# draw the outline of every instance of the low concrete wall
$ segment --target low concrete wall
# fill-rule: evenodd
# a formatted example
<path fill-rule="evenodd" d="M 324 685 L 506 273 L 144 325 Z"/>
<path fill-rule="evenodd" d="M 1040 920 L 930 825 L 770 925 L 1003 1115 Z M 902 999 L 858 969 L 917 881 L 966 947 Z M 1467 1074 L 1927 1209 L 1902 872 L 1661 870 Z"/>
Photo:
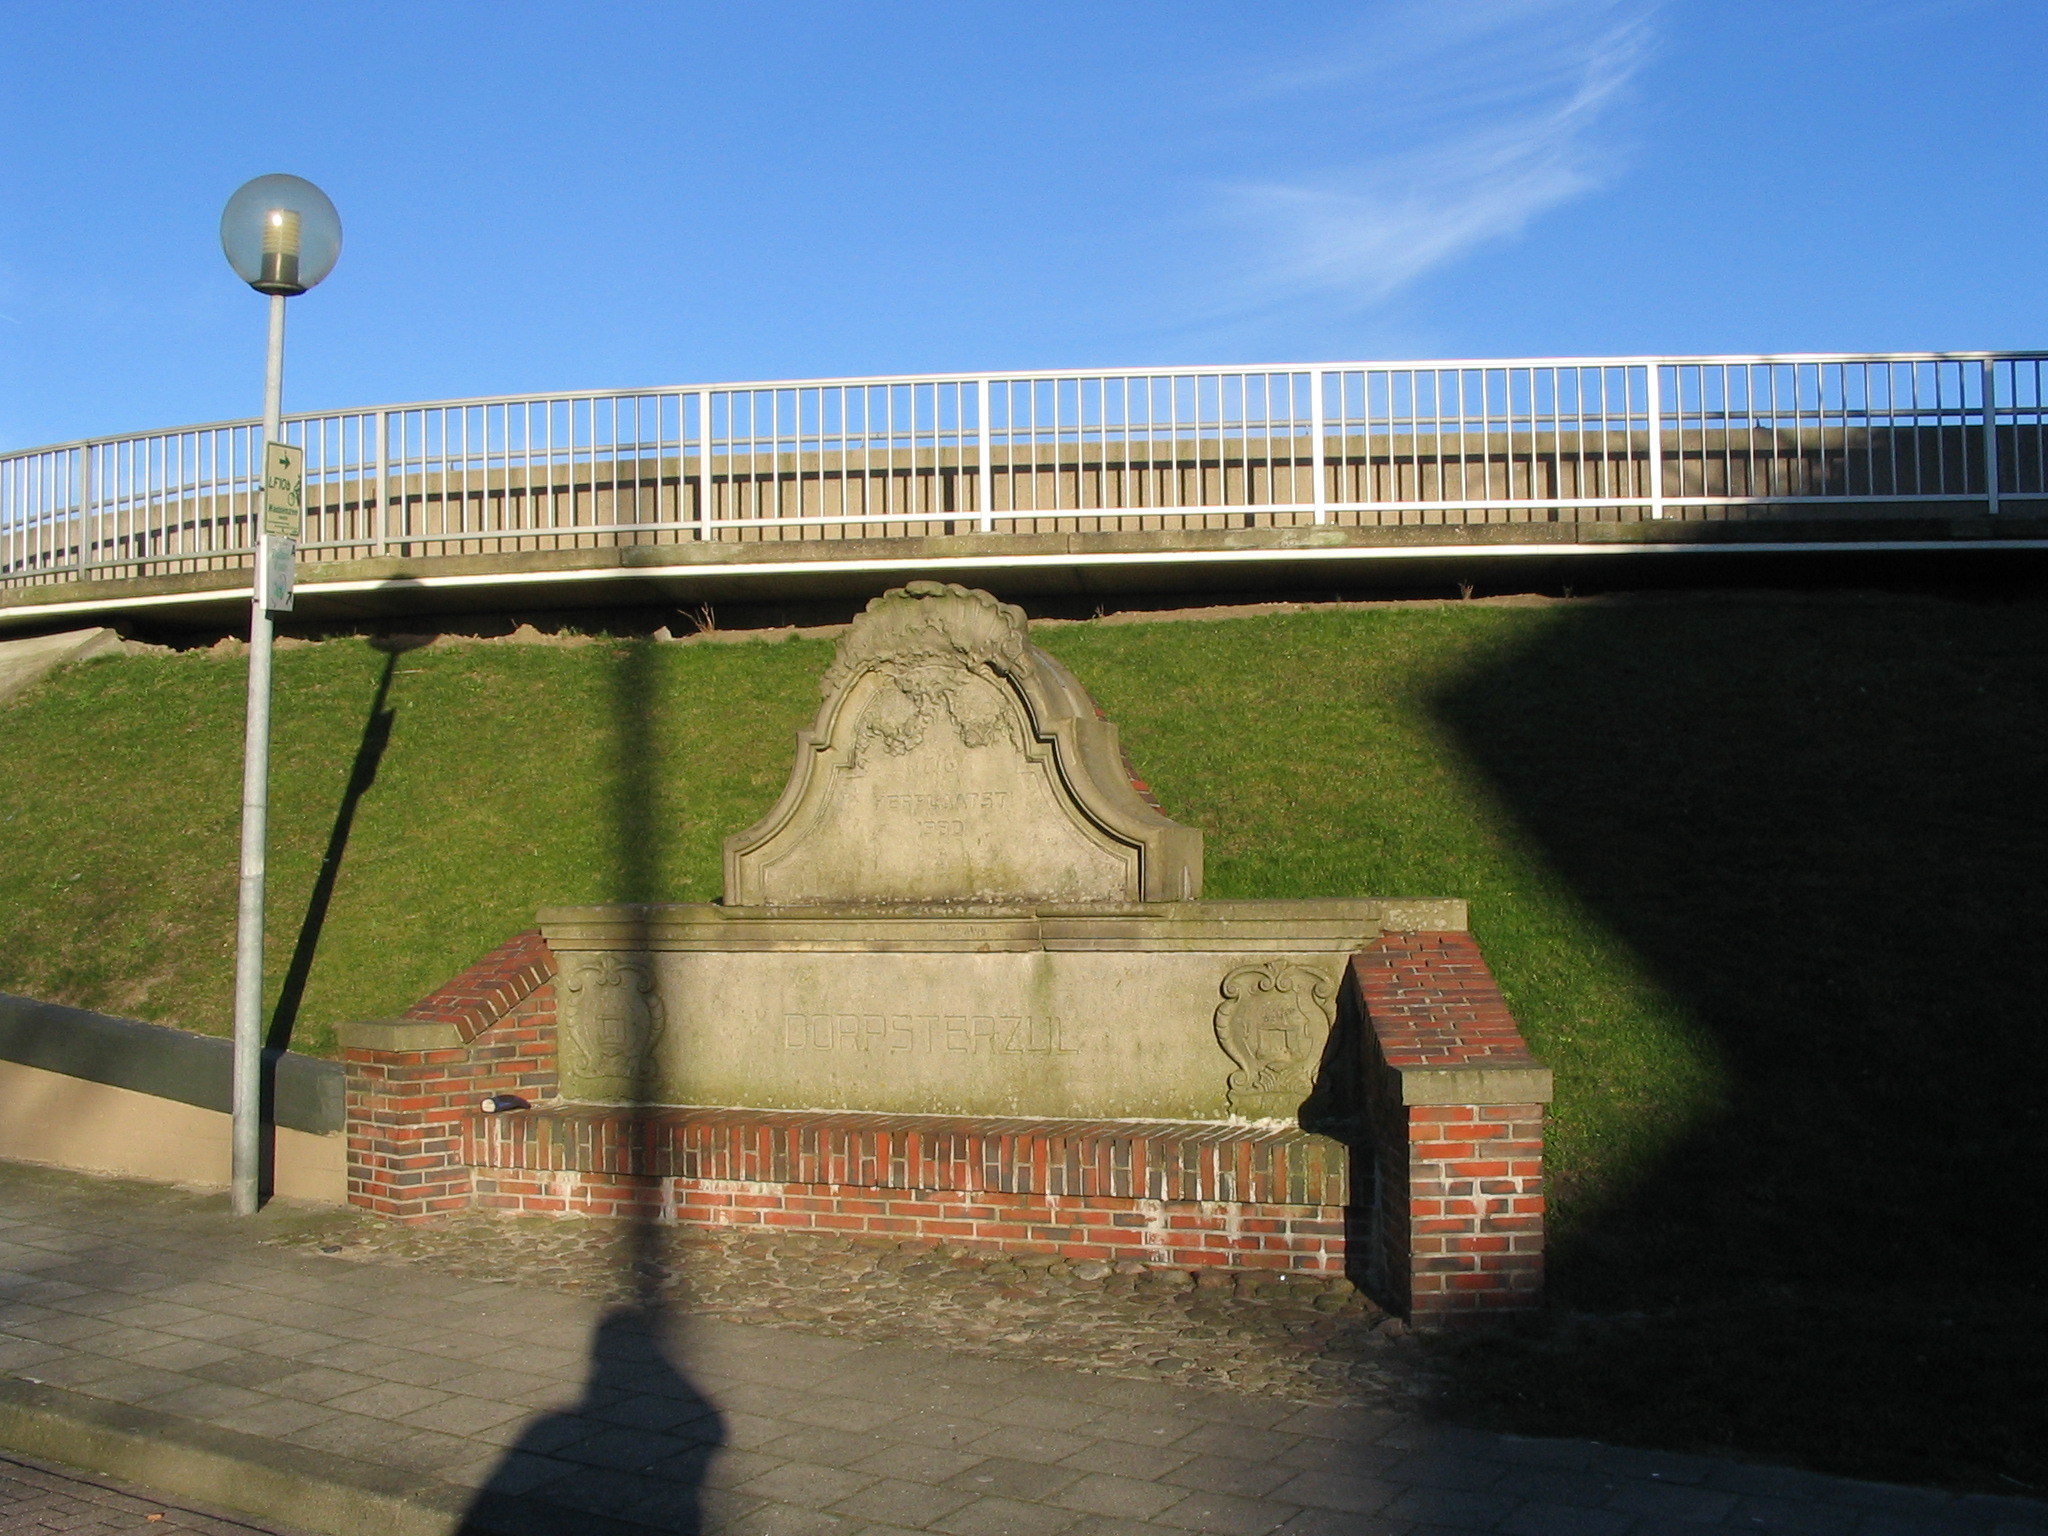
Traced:
<path fill-rule="evenodd" d="M 226 1186 L 230 1176 L 231 1047 L 229 1041 L 0 993 L 0 1157 L 168 1182 Z M 340 1065 L 284 1052 L 267 1052 L 275 1126 L 271 1186 L 278 1195 L 337 1203 L 346 1201 L 346 1147 L 343 1129 L 343 1074 Z"/>
<path fill-rule="evenodd" d="M 135 1091 L 0 1060 L 0 1158 L 166 1182 L 226 1186 L 230 1177 L 230 1117 L 226 1114 Z M 280 1196 L 337 1204 L 346 1203 L 346 1143 L 341 1134 L 315 1135 L 281 1126 L 276 1130 L 273 1190 Z"/>

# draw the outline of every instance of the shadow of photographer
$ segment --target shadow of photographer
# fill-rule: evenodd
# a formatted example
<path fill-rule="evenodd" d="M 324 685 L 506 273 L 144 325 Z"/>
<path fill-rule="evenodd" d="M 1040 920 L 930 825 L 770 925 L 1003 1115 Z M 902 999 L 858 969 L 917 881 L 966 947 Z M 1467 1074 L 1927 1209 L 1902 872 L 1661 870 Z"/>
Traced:
<path fill-rule="evenodd" d="M 706 1471 L 728 1439 L 724 1418 L 679 1362 L 687 1346 L 687 1320 L 675 1303 L 677 1245 L 667 1243 L 655 1149 L 661 1088 L 657 1062 L 645 1050 L 635 1055 L 621 1165 L 604 1170 L 625 1208 L 613 1255 L 619 1294 L 591 1331 L 585 1383 L 579 1401 L 529 1424 L 478 1492 L 462 1529 L 474 1536 L 595 1536 L 652 1530 L 688 1536 L 706 1529 L 703 1492 Z M 662 752 L 653 725 L 659 702 L 658 659 L 653 641 L 617 642 L 611 677 L 615 749 L 611 786 L 616 900 L 640 906 L 658 899 L 667 829 L 660 805 Z M 648 950 L 645 930 L 621 950 L 644 955 Z"/>

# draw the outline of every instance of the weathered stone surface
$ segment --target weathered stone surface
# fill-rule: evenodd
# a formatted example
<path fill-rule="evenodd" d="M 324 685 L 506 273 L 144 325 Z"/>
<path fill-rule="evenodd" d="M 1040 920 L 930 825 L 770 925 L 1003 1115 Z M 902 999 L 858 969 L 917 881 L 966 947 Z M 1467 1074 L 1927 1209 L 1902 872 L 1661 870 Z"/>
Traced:
<path fill-rule="evenodd" d="M 735 905 L 858 902 L 1120 902 L 1194 899 L 1201 894 L 1201 833 L 1165 818 L 1135 787 L 1116 734 L 1084 689 L 1055 659 L 1030 644 L 1023 611 L 959 586 L 917 581 L 876 599 L 848 630 L 821 685 L 824 700 L 813 727 L 800 733 L 793 773 L 779 802 L 759 824 L 727 839 L 725 901 Z"/>
<path fill-rule="evenodd" d="M 541 927 L 560 964 L 563 1095 L 570 1100 L 1067 1118 L 1265 1119 L 1291 1116 L 1307 1096 L 1332 1023 L 1345 958 L 1381 932 L 1390 904 L 1367 900 L 1142 904 L 1117 908 L 722 908 L 708 905 L 544 909 Z M 1399 916 L 1463 925 L 1462 903 L 1400 903 Z"/>

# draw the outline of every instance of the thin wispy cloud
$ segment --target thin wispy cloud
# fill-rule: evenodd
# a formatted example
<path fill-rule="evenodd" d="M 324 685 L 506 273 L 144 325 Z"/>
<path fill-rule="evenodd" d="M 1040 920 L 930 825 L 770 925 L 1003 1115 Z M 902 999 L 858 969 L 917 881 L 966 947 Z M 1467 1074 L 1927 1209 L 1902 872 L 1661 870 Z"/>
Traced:
<path fill-rule="evenodd" d="M 1263 310 L 1310 298 L 1355 311 L 1379 305 L 1419 277 L 1486 243 L 1514 237 L 1540 215 L 1600 187 L 1619 167 L 1613 111 L 1651 51 L 1653 0 L 1407 0 L 1387 6 L 1322 59 L 1268 73 L 1247 87 L 1241 110 L 1259 117 L 1296 113 L 1303 132 L 1289 157 L 1300 167 L 1276 176 L 1235 178 L 1217 188 L 1216 213 L 1240 232 L 1245 258 L 1218 310 Z"/>

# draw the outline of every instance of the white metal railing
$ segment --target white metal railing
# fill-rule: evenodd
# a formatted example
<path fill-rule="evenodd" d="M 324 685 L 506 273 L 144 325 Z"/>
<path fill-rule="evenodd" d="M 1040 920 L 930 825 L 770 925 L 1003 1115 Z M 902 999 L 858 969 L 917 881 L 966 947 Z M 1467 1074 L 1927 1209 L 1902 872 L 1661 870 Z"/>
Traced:
<path fill-rule="evenodd" d="M 420 403 L 286 418 L 286 436 L 306 449 L 308 521 L 302 559 L 499 552 L 687 541 L 882 538 L 947 533 L 1754 517 L 1797 506 L 1999 511 L 2014 500 L 2048 501 L 2048 353 L 1962 353 L 1358 363 L 813 380 Z M 256 423 L 233 421 L 0 455 L 0 586 L 226 569 L 249 563 L 255 505 Z"/>

